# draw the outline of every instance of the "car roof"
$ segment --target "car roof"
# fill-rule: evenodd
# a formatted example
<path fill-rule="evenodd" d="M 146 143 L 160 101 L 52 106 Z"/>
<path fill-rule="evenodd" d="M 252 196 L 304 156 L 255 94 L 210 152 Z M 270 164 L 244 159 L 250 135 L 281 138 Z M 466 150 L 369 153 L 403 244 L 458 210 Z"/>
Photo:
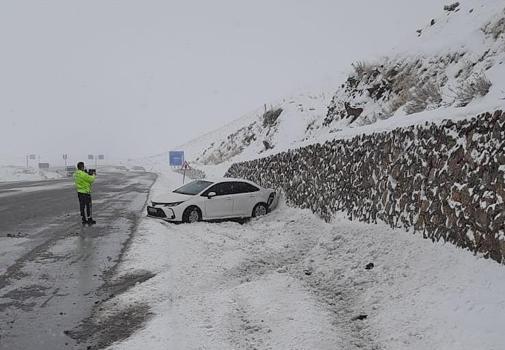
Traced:
<path fill-rule="evenodd" d="M 240 182 L 246 182 L 258 186 L 260 186 L 255 183 L 251 181 L 246 179 L 236 178 L 227 177 L 224 177 L 220 178 L 207 178 L 201 179 L 199 180 L 205 181 L 209 181 L 214 183 L 225 182 L 231 182 L 235 181 Z"/>

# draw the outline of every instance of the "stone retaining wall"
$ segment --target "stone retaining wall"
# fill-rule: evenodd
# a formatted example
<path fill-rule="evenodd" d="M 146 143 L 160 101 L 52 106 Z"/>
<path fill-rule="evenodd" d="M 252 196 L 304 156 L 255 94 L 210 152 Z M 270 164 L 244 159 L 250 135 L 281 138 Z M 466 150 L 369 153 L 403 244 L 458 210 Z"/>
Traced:
<path fill-rule="evenodd" d="M 335 140 L 322 144 L 316 144 L 264 158 L 232 165 L 225 176 L 248 178 L 263 185 L 284 189 L 288 205 L 309 208 L 325 220 L 329 220 L 334 212 L 343 211 L 352 219 L 376 223 L 379 219 L 394 227 L 413 229 L 434 241 L 445 240 L 505 264 L 505 112 L 497 111 L 493 113 L 483 113 L 471 119 L 458 121 L 447 120 L 439 124 L 428 124 L 396 129 L 392 131 L 358 136 L 348 140 Z"/>

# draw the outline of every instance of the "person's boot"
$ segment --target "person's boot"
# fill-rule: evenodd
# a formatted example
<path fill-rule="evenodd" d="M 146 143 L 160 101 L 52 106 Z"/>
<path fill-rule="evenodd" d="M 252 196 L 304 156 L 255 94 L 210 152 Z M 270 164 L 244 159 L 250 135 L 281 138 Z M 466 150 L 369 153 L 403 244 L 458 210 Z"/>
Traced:
<path fill-rule="evenodd" d="M 96 224 L 96 223 L 95 219 L 94 221 L 91 217 L 87 219 L 89 220 L 87 221 L 88 225 L 91 225 L 89 226 Z"/>
<path fill-rule="evenodd" d="M 88 224 L 88 220 L 85 220 L 87 219 L 83 217 L 82 220 L 82 224 L 83 226 L 87 224 Z"/>

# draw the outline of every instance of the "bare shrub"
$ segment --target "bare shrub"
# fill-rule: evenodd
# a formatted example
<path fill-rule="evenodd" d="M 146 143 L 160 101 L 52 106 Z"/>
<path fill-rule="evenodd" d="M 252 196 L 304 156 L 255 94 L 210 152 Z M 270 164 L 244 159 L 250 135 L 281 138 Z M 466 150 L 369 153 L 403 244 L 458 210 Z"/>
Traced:
<path fill-rule="evenodd" d="M 505 17 L 503 17 L 494 22 L 491 22 L 486 25 L 482 28 L 482 31 L 487 35 L 493 37 L 494 40 L 496 40 L 501 36 L 505 34 Z"/>
<path fill-rule="evenodd" d="M 277 121 L 283 110 L 282 108 L 277 108 L 279 109 L 271 109 L 267 111 L 263 114 L 263 127 L 271 127 L 275 125 Z"/>
<path fill-rule="evenodd" d="M 411 97 L 410 90 L 412 86 L 417 86 L 419 82 L 418 74 L 416 74 L 418 70 L 416 66 L 416 62 L 407 62 L 395 68 L 398 73 L 393 77 L 387 77 L 393 81 L 393 98 L 391 99 L 387 108 L 387 112 L 391 115 L 393 114 L 400 108 L 408 103 Z"/>
<path fill-rule="evenodd" d="M 464 59 L 461 64 L 461 68 L 460 69 L 457 73 L 455 77 L 456 78 L 461 80 L 465 80 L 470 78 L 473 72 L 474 66 L 475 68 L 475 63 L 474 63 L 467 59 Z"/>
<path fill-rule="evenodd" d="M 458 8 L 460 4 L 459 2 L 455 2 L 455 3 L 449 5 L 445 5 L 444 8 L 445 11 L 450 11 L 448 12 L 454 11 Z"/>
<path fill-rule="evenodd" d="M 430 106 L 439 106 L 442 101 L 442 96 L 439 87 L 428 81 L 428 82 L 413 88 L 409 90 L 409 101 L 405 107 L 407 114 L 411 114 L 421 112 L 425 110 Z"/>
<path fill-rule="evenodd" d="M 457 106 L 462 107 L 467 106 L 474 98 L 478 97 L 482 97 L 488 94 L 492 84 L 487 78 L 484 74 L 474 75 L 473 79 L 463 81 L 459 87 L 455 90 L 456 96 Z"/>
<path fill-rule="evenodd" d="M 358 61 L 354 63 L 353 62 L 352 66 L 357 77 L 359 81 L 360 80 L 365 76 L 371 75 L 370 74 L 375 70 L 376 66 L 373 64 L 363 61 Z"/>
<path fill-rule="evenodd" d="M 409 102 L 409 95 L 408 91 L 402 91 L 402 92 L 391 99 L 388 105 L 384 107 L 384 111 L 383 111 L 386 116 L 392 116 L 396 111 Z"/>
<path fill-rule="evenodd" d="M 364 61 L 358 61 L 351 64 L 357 76 L 362 76 L 366 69 L 367 63 Z"/>

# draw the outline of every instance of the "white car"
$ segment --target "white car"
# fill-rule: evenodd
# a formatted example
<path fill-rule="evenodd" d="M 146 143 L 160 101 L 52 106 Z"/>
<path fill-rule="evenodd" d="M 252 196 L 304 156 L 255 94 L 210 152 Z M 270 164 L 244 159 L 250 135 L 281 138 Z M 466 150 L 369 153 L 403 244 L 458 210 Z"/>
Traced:
<path fill-rule="evenodd" d="M 193 181 L 165 195 L 153 199 L 151 205 L 146 208 L 148 216 L 160 218 L 167 221 L 192 223 L 203 220 L 212 220 L 256 217 L 266 214 L 276 206 L 278 201 L 276 193 L 273 189 L 266 189 L 250 181 L 239 179 L 225 178 L 217 181 L 203 180 Z"/>

